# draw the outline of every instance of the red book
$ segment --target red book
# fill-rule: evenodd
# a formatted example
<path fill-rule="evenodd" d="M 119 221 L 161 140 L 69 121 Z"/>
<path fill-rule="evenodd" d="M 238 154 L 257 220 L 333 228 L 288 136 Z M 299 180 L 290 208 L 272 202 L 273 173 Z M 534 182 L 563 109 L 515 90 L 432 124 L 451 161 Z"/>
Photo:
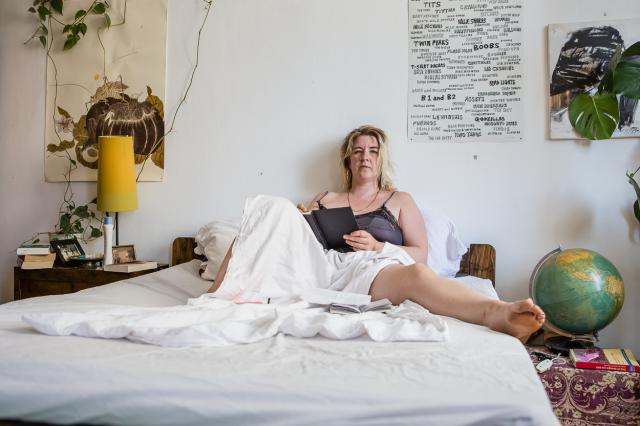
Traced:
<path fill-rule="evenodd" d="M 634 372 L 640 372 L 640 366 L 634 356 L 630 349 L 612 349 L 591 348 L 587 349 L 570 349 L 570 358 L 576 368 Z"/>

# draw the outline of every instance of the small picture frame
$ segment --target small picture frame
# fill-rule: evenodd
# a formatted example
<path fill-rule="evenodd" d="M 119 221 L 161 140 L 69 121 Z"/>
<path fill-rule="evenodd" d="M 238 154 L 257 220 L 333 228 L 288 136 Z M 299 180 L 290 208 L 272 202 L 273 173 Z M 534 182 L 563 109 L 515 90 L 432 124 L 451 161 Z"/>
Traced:
<path fill-rule="evenodd" d="M 67 266 L 74 263 L 74 259 L 85 254 L 85 253 L 77 239 L 74 237 L 71 238 L 58 240 L 52 240 L 50 243 L 51 247 L 56 251 L 57 258 L 61 264 Z"/>
<path fill-rule="evenodd" d="M 120 245 L 118 246 L 113 246 L 112 248 L 113 264 L 119 264 L 132 262 L 136 260 L 134 245 Z"/>

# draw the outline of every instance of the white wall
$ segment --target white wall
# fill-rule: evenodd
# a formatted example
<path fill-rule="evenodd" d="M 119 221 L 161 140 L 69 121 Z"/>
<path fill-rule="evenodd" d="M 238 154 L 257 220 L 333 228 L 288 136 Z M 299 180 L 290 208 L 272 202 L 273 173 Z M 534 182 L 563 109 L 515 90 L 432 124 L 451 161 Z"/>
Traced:
<path fill-rule="evenodd" d="M 339 139 L 355 126 L 368 122 L 386 129 L 391 137 L 399 187 L 412 193 L 422 206 L 438 206 L 454 219 L 467 242 L 489 242 L 497 248 L 497 288 L 504 300 L 526 297 L 530 272 L 541 256 L 558 245 L 589 248 L 606 255 L 620 270 L 626 281 L 626 303 L 618 319 L 602 332 L 602 344 L 631 347 L 640 353 L 640 339 L 636 326 L 640 321 L 640 271 L 638 265 L 640 233 L 630 211 L 634 195 L 623 174 L 640 163 L 638 139 L 589 143 L 547 140 L 547 85 L 546 25 L 552 23 L 640 17 L 640 3 L 636 0 L 524 0 L 525 125 L 523 143 L 441 144 L 407 144 L 406 119 L 407 63 L 407 1 L 391 0 L 218 0 L 203 35 L 200 67 L 191 92 L 167 144 L 165 182 L 139 184 L 139 210 L 121 215 L 121 241 L 135 243 L 140 258 L 168 261 L 169 246 L 174 236 L 193 235 L 200 225 L 212 219 L 239 217 L 245 195 L 268 192 L 300 200 L 338 184 L 335 155 Z M 64 185 L 43 182 L 43 158 L 45 58 L 41 48 L 23 45 L 33 26 L 23 2 L 0 0 L 0 293 L 3 301 L 12 300 L 13 249 L 34 231 L 52 228 Z M 170 1 L 168 15 L 167 112 L 170 117 L 183 91 L 194 59 L 195 37 L 203 12 L 200 0 Z M 94 184 L 74 185 L 79 200 L 85 201 L 95 194 Z"/>

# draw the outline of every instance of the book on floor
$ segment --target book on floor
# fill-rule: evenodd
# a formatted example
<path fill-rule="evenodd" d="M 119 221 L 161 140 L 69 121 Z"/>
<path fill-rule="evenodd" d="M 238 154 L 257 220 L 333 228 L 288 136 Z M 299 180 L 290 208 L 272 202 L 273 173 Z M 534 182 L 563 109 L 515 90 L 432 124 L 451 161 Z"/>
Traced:
<path fill-rule="evenodd" d="M 29 270 L 38 269 L 46 269 L 53 268 L 54 263 L 56 259 L 56 253 L 48 253 L 50 254 L 36 255 L 24 255 L 20 265 L 21 269 Z"/>
<path fill-rule="evenodd" d="M 359 305 L 340 303 L 331 303 L 329 306 L 329 313 L 342 314 L 362 313 L 367 312 L 385 312 L 390 310 L 393 306 L 389 300 L 385 298 L 367 304 Z"/>
<path fill-rule="evenodd" d="M 316 237 L 325 249 L 331 249 L 345 251 L 350 251 L 351 247 L 346 243 L 343 236 L 359 229 L 353 213 L 350 207 L 341 207 L 343 208 L 320 209 L 304 213 L 305 218 L 309 224 Z"/>
<path fill-rule="evenodd" d="M 115 272 L 119 272 L 126 273 L 139 271 L 157 268 L 157 262 L 153 261 L 131 261 L 133 262 L 120 263 L 118 264 L 104 265 L 103 268 L 104 271 Z"/>
<path fill-rule="evenodd" d="M 42 244 L 33 244 L 23 243 L 17 248 L 16 253 L 18 255 L 46 255 L 50 253 L 50 246 L 48 243 Z"/>
<path fill-rule="evenodd" d="M 608 349 L 594 348 L 584 349 L 570 349 L 570 358 L 576 368 L 606 370 L 634 372 L 640 372 L 640 366 L 634 356 L 630 349 L 619 349 L 621 348 Z"/>

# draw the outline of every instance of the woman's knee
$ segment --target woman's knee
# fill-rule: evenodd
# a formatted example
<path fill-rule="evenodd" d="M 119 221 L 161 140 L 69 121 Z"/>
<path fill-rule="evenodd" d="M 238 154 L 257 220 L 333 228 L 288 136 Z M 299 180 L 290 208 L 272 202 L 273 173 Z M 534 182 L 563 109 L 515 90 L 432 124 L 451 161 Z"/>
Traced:
<path fill-rule="evenodd" d="M 418 262 L 407 266 L 408 273 L 411 278 L 413 282 L 421 282 L 430 278 L 434 273 L 425 263 Z"/>
<path fill-rule="evenodd" d="M 436 276 L 434 272 L 424 263 L 417 263 L 406 266 L 406 273 L 404 283 L 405 288 L 407 292 L 411 293 L 415 291 L 419 291 L 426 285 L 430 285 Z"/>

